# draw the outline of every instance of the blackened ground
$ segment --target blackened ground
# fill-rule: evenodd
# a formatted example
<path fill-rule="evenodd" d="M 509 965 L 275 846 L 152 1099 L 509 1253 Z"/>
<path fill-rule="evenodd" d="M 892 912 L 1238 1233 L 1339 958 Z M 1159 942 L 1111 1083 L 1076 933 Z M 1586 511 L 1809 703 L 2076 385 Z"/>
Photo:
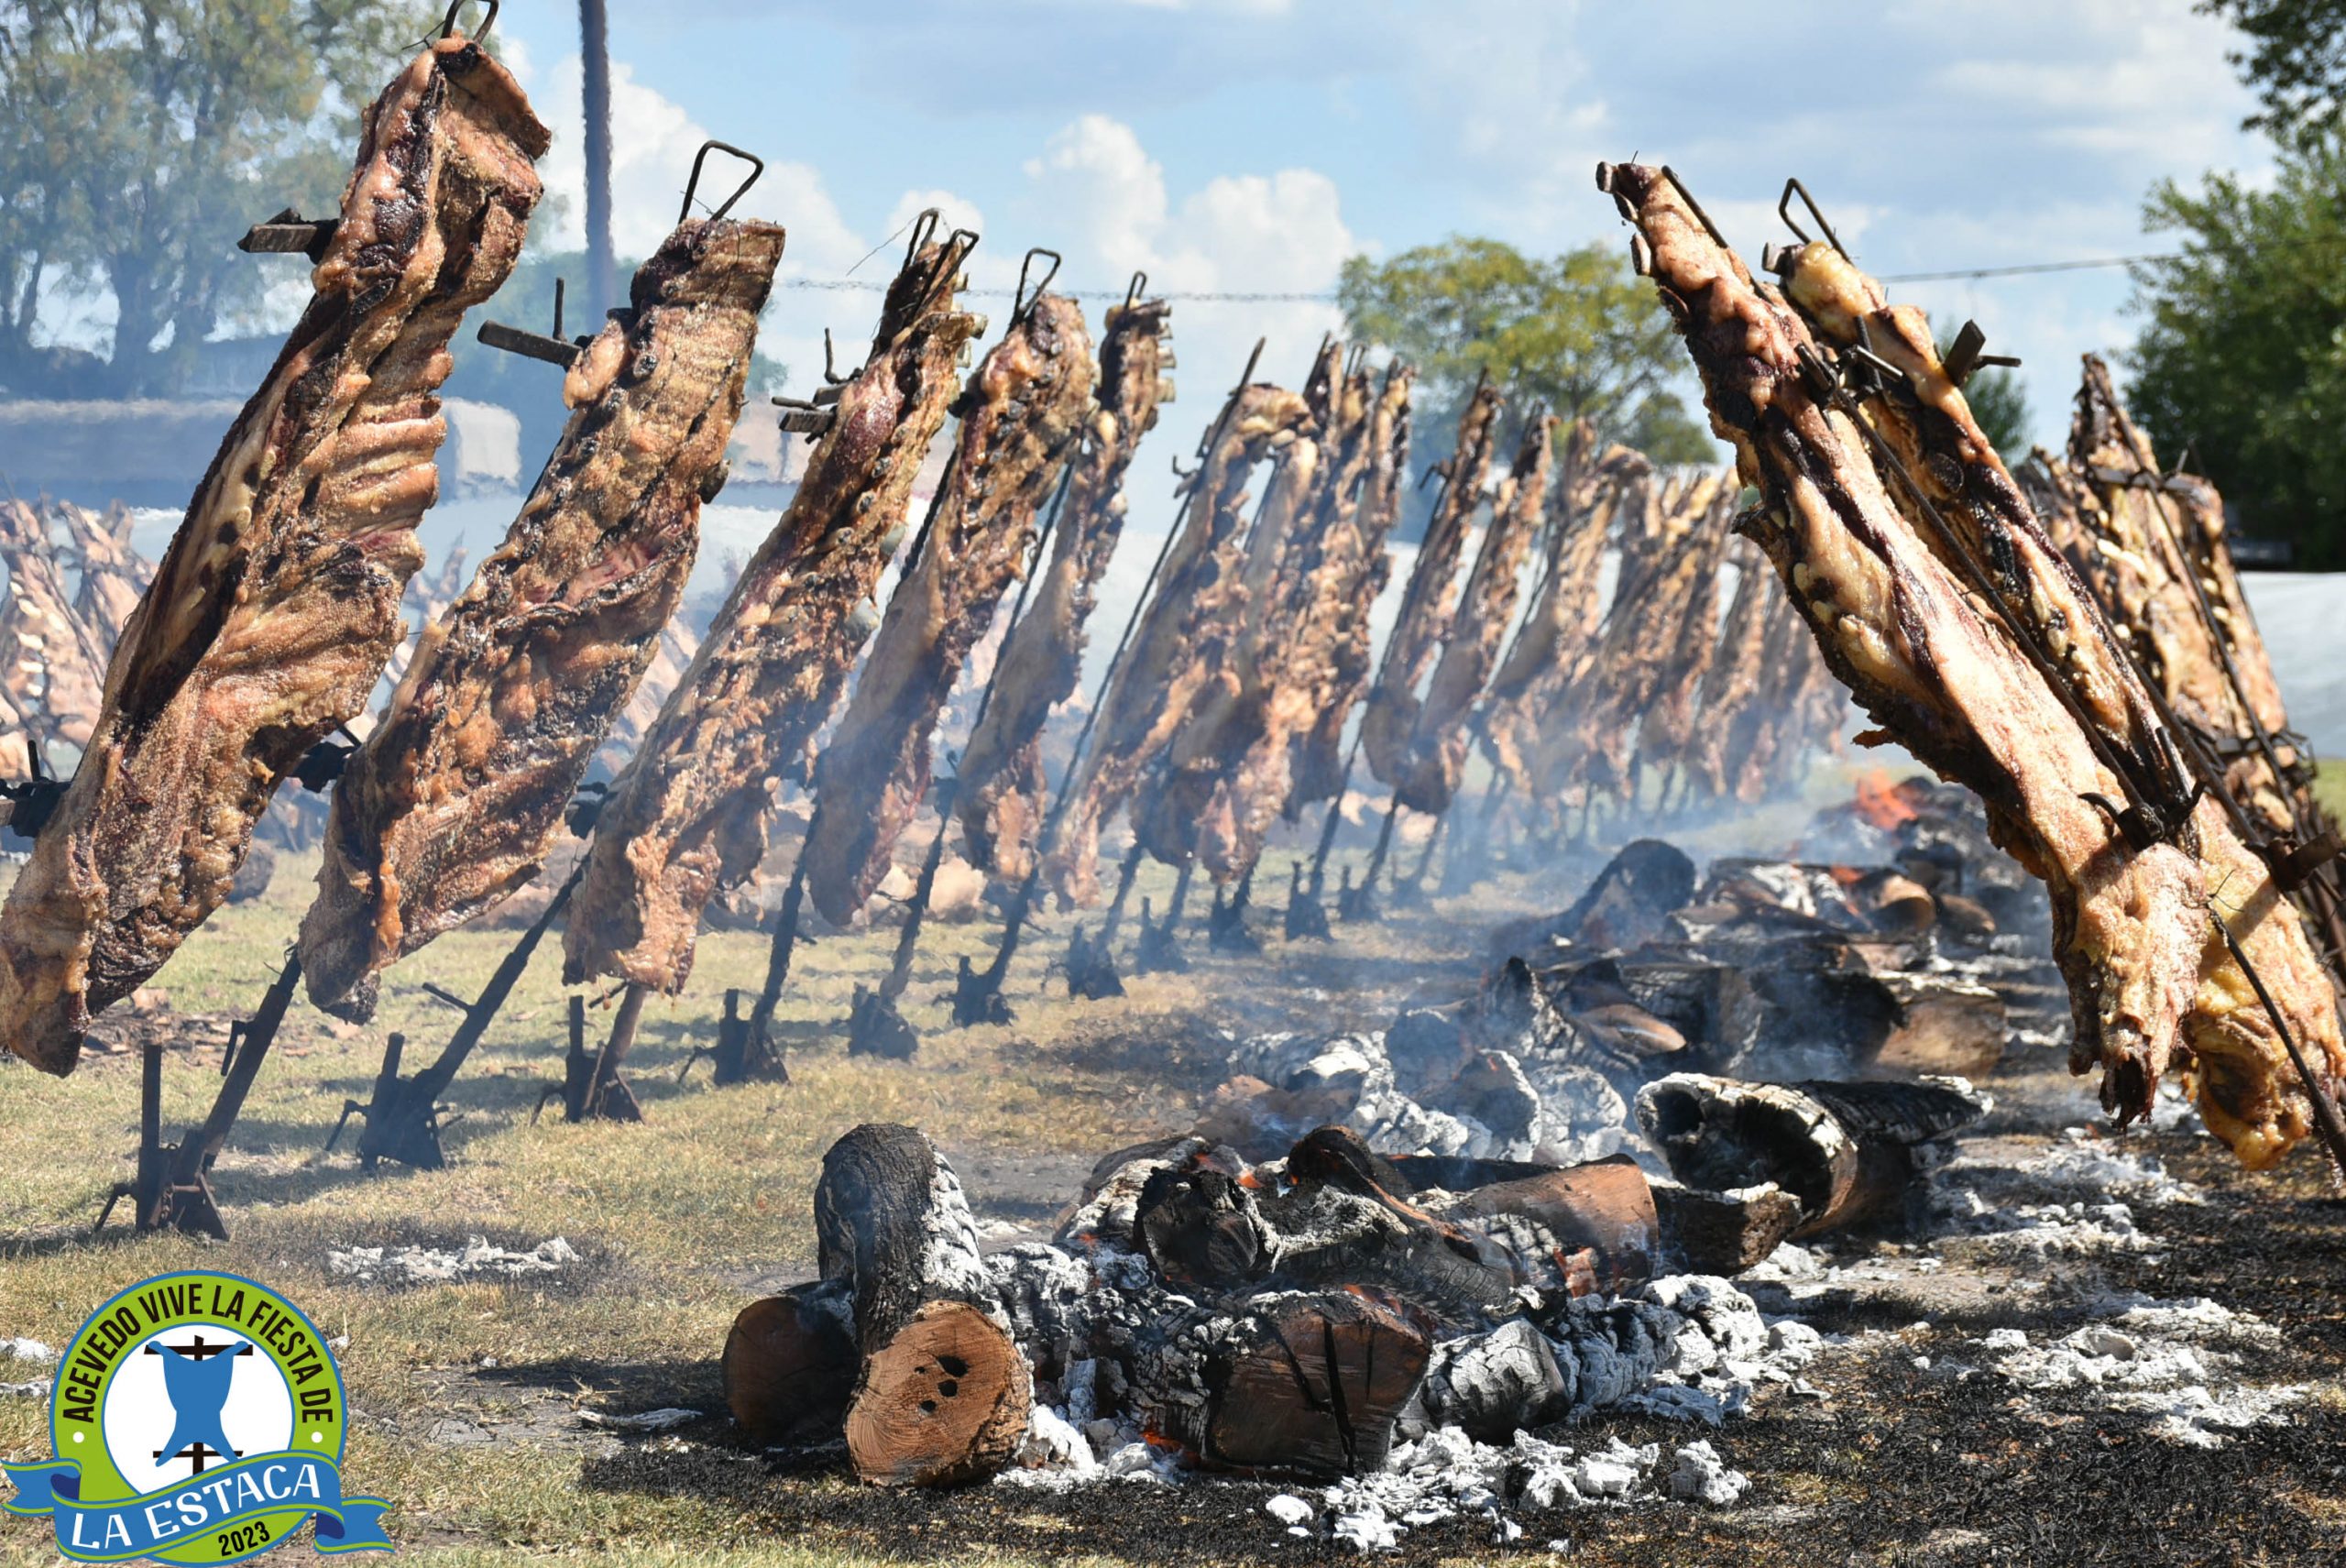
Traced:
<path fill-rule="evenodd" d="M 2106 1255 L 2066 1281 L 2079 1303 L 2093 1290 L 2173 1298 L 2209 1294 L 2279 1329 L 2279 1346 L 2246 1353 L 2239 1373 L 2258 1382 L 2314 1381 L 2328 1385 L 2285 1426 L 2247 1428 L 2213 1451 L 2184 1446 L 2154 1431 L 2154 1418 L 2101 1410 L 2092 1393 L 2028 1392 L 1990 1375 L 1957 1380 L 1916 1367 L 1916 1356 L 1946 1358 L 2000 1326 L 2057 1334 L 2088 1320 L 2082 1303 L 2068 1321 L 2059 1302 L 1950 1291 L 1924 1300 L 1877 1294 L 1828 1297 L 1806 1315 L 1826 1333 L 1890 1330 L 1826 1354 L 1807 1375 L 1833 1396 L 1822 1402 L 1776 1391 L 1719 1432 L 1648 1418 L 1611 1417 L 1545 1436 L 1599 1448 L 1609 1436 L 1671 1446 L 1706 1435 L 1755 1485 L 1738 1508 L 1714 1510 L 1648 1498 L 1625 1508 L 1509 1512 L 1525 1529 L 1521 1541 L 1501 1546 L 1480 1519 L 1415 1528 L 1384 1562 L 1411 1564 L 1547 1555 L 1561 1539 L 1574 1563 L 1610 1564 L 2075 1563 L 2346 1563 L 2346 1401 L 2335 1392 L 2346 1354 L 2346 1208 L 2308 1148 L 2275 1177 L 2248 1177 L 2206 1139 L 2179 1132 L 2128 1140 L 2207 1190 L 2204 1205 L 2137 1206 L 2137 1223 L 2163 1244 L 2157 1251 Z M 836 1466 L 810 1470 L 732 1448 L 720 1422 L 707 1422 L 673 1453 L 641 1446 L 586 1461 L 581 1485 L 625 1493 L 716 1496 L 739 1511 L 746 1535 L 772 1532 L 907 1563 L 958 1562 L 980 1545 L 1042 1556 L 1091 1553 L 1148 1563 L 1353 1562 L 1344 1544 L 1288 1537 L 1262 1508 L 1280 1490 L 1318 1501 L 1313 1488 L 1222 1479 L 1174 1487 L 1126 1481 L 1054 1494 L 992 1486 L 949 1494 L 898 1494 L 854 1486 Z"/>

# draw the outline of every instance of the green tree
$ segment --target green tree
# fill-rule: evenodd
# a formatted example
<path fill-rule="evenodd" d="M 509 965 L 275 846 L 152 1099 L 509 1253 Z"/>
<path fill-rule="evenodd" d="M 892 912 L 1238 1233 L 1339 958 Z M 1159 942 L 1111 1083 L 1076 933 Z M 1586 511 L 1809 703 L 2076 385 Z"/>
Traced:
<path fill-rule="evenodd" d="M 187 374 L 197 345 L 223 325 L 249 318 L 273 274 L 233 248 L 244 228 L 291 202 L 311 212 L 333 203 L 346 175 L 359 112 L 439 15 L 409 0 L 0 0 L 0 383 L 17 392 L 126 396 L 168 392 Z M 115 315 L 109 348 L 101 357 L 57 352 L 60 295 L 106 300 Z"/>
<path fill-rule="evenodd" d="M 1612 247 L 1591 245 L 1543 260 L 1486 237 L 1454 237 L 1377 261 L 1359 256 L 1345 262 L 1337 291 L 1351 336 L 1382 345 L 1419 367 L 1422 414 L 1415 439 L 1421 457 L 1445 455 L 1457 415 L 1485 370 L 1519 409 L 1536 399 L 1566 419 L 1587 416 L 1606 437 L 1632 445 L 1660 462 L 1714 462 L 1721 450 L 1679 395 L 1686 363 L 1675 330 L 1650 284 L 1636 277 Z"/>
<path fill-rule="evenodd" d="M 1997 452 L 2012 466 L 2017 466 L 2030 452 L 2033 415 L 2021 378 L 2008 367 L 1990 367 L 1975 370 L 1963 386 L 1963 393 L 1976 422 Z M 1943 358 L 1953 345 L 1953 333 L 1939 334 L 1936 348 Z"/>
<path fill-rule="evenodd" d="M 2169 462 L 2189 445 L 2253 535 L 2294 541 L 2304 565 L 2326 569 L 2346 565 L 2346 147 L 2334 140 L 2283 155 L 2272 190 L 2257 190 L 2231 174 L 2210 174 L 2197 192 L 2168 181 L 2154 189 L 2145 212 L 2148 226 L 2181 237 L 2176 258 L 2136 267 L 2134 305 L 2147 320 L 2132 356 L 2132 411 Z"/>
<path fill-rule="evenodd" d="M 2248 127 L 2265 130 L 2283 142 L 2304 147 L 2346 126 L 2346 0 L 2198 0 L 2196 10 L 2231 22 L 2248 40 L 2248 48 L 2233 50 L 2227 56 L 2245 83 L 2256 91 L 2263 110 L 2244 122 Z"/>

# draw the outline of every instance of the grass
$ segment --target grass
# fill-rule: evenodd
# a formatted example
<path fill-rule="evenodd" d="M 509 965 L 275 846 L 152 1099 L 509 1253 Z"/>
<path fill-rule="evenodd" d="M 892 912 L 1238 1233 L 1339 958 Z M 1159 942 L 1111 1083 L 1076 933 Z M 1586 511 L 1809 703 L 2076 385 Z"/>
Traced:
<path fill-rule="evenodd" d="M 455 932 L 390 975 L 374 1024 L 342 1025 L 298 1002 L 213 1177 L 234 1236 L 227 1244 L 114 1228 L 93 1244 L 82 1238 L 110 1184 L 131 1174 L 138 1073 L 133 1051 L 93 1052 L 63 1080 L 0 1058 L 0 1330 L 62 1346 L 98 1301 L 143 1277 L 190 1266 L 247 1274 L 285 1289 L 328 1334 L 349 1337 L 341 1359 L 356 1414 L 345 1463 L 354 1486 L 395 1499 L 394 1536 L 453 1563 L 503 1561 L 509 1554 L 592 1550 L 657 1563 L 709 1541 L 718 1562 L 861 1563 L 861 1547 L 752 1537 L 724 1494 L 648 1496 L 582 1485 L 582 1462 L 610 1441 L 579 1427 L 576 1407 L 720 1409 L 714 1361 L 733 1314 L 760 1288 L 812 1274 L 812 1193 L 822 1151 L 845 1129 L 869 1120 L 920 1124 L 961 1157 L 1039 1163 L 1053 1201 L 1067 1201 L 1097 1155 L 1188 1123 L 1205 1066 L 1228 1049 L 1218 1025 L 1381 1024 L 1394 995 L 1362 977 L 1414 976 L 1465 950 L 1495 914 L 1480 895 L 1475 919 L 1352 929 L 1311 992 L 1243 984 L 1250 965 L 1205 953 L 1192 976 L 1130 978 L 1124 1002 L 1091 1007 L 1041 995 L 1069 925 L 1059 920 L 1024 945 L 1006 992 L 1022 1015 L 1014 1025 L 949 1030 L 943 1003 L 958 956 L 990 957 L 994 922 L 931 926 L 904 1007 L 928 1038 L 908 1065 L 847 1058 L 839 1032 L 854 984 L 884 970 L 894 930 L 833 936 L 801 949 L 780 1024 L 790 1044 L 792 1083 L 725 1088 L 674 1081 L 688 1050 L 713 1038 L 726 988 L 755 989 L 766 965 L 766 938 L 753 931 L 706 934 L 687 992 L 649 1005 L 629 1072 L 648 1118 L 641 1126 L 529 1119 L 543 1087 L 560 1079 L 565 1027 L 557 940 L 549 940 L 455 1086 L 447 1169 L 362 1174 L 349 1150 L 319 1152 L 345 1099 L 367 1099 L 390 1031 L 406 1035 L 410 1072 L 438 1050 L 456 1015 L 419 989 L 423 979 L 473 994 L 514 939 L 512 931 Z M 244 1016 L 274 975 L 305 905 L 315 863 L 286 859 L 264 898 L 215 915 L 157 979 L 176 1014 Z M 327 1273 L 330 1248 L 410 1241 L 458 1245 L 470 1233 L 521 1248 L 565 1235 L 585 1261 L 550 1282 L 480 1283 L 399 1290 L 360 1286 Z M 163 1079 L 166 1140 L 200 1120 L 218 1083 L 218 1024 L 177 1031 Z M 0 1454 L 28 1458 L 45 1451 L 45 1404 L 0 1398 Z M 0 1563 L 44 1559 L 34 1528 L 0 1526 Z M 455 1442 L 467 1431 L 523 1431 L 525 1442 Z M 1170 880 L 1152 866 L 1140 885 L 1163 908 Z"/>
<path fill-rule="evenodd" d="M 463 1566 L 593 1553 L 623 1563 L 853 1568 L 867 1564 L 1346 1561 L 1350 1554 L 1267 1532 L 1255 1517 L 1269 1487 L 1103 1488 L 1055 1500 L 992 1489 L 904 1500 L 822 1475 L 770 1475 L 715 1416 L 668 1436 L 618 1441 L 581 1426 L 579 1409 L 722 1408 L 714 1361 L 732 1315 L 757 1293 L 812 1274 L 812 1184 L 828 1142 L 859 1121 L 910 1121 L 948 1145 L 981 1207 L 1039 1220 L 1102 1152 L 1188 1123 L 1234 1030 L 1380 1026 L 1412 988 L 1451 993 L 1476 972 L 1483 933 L 1512 915 L 1557 908 L 1586 881 L 1586 861 L 1537 879 L 1502 879 L 1420 915 L 1343 927 L 1330 949 L 1273 942 L 1264 959 L 1220 958 L 1193 937 L 1194 974 L 1131 978 L 1124 1002 L 1083 1006 L 1043 992 L 1071 922 L 1057 916 L 1025 946 L 1009 989 L 1015 1024 L 951 1031 L 941 1005 L 958 957 L 991 954 L 992 923 L 932 927 L 905 1002 L 926 1041 L 912 1064 L 849 1059 L 839 1034 L 853 985 L 883 969 L 893 930 L 830 937 L 801 950 L 784 1014 L 794 1082 L 721 1089 L 674 1080 L 689 1048 L 712 1038 L 726 989 L 759 983 L 766 943 L 756 932 L 707 934 L 685 994 L 650 1005 L 630 1073 L 648 1116 L 641 1126 L 529 1121 L 541 1088 L 560 1077 L 564 992 L 551 940 L 455 1088 L 448 1169 L 362 1175 L 349 1152 L 318 1152 L 345 1100 L 367 1098 L 390 1030 L 408 1035 L 410 1071 L 435 1052 L 455 1019 L 420 982 L 475 992 L 515 934 L 459 931 L 391 973 L 376 1023 L 353 1028 L 298 1004 L 214 1177 L 235 1239 L 82 1234 L 134 1146 L 137 1067 L 130 1052 L 94 1055 L 61 1081 L 0 1057 L 0 1331 L 63 1344 L 94 1304 L 139 1277 L 193 1266 L 247 1274 L 281 1288 L 335 1336 L 356 1412 L 346 1461 L 352 1487 L 393 1499 L 389 1526 L 403 1554 Z M 1902 1354 L 1825 1377 L 1846 1391 L 1828 1409 L 1775 1405 L 1720 1437 L 1760 1489 L 1734 1514 L 1648 1508 L 1565 1520 L 1574 1563 L 1809 1563 L 1819 1539 L 1849 1562 L 2066 1561 L 2126 1540 L 2157 1561 L 2272 1526 L 2279 1562 L 2308 1541 L 2346 1552 L 2336 1399 L 2308 1406 L 2302 1433 L 2253 1436 L 2209 1459 L 2169 1454 L 2122 1420 L 2080 1415 L 2092 1442 L 2045 1472 L 2023 1463 L 2053 1439 L 1986 1396 L 1919 1384 Z M 2292 1335 L 2291 1377 L 2332 1378 L 2346 1344 L 2338 1299 L 2346 1223 L 2309 1159 L 2262 1182 L 2171 1134 L 2214 1203 L 2159 1216 L 2191 1228 L 2168 1256 L 2127 1260 L 2107 1285 L 2175 1298 L 2213 1282 Z M 167 1138 L 199 1118 L 217 1083 L 219 1017 L 245 1015 L 275 972 L 304 905 L 312 867 L 288 860 L 264 900 L 220 912 L 159 978 L 184 1026 L 164 1077 Z M 543 1278 L 388 1290 L 329 1275 L 330 1248 L 416 1241 L 455 1245 L 472 1233 L 522 1248 L 564 1234 L 583 1261 Z M 1697 853 L 1796 838 L 1814 805 L 1846 799 L 1863 753 L 1814 780 L 1807 796 L 1677 840 Z M 45 1405 L 0 1397 L 0 1457 L 45 1453 Z M 1405 1562 L 1477 1562 L 1487 1546 L 1465 1523 L 1411 1535 Z M 53 1561 L 36 1525 L 0 1522 L 0 1564 Z M 1275 927 L 1289 861 L 1282 850 L 1266 863 L 1258 927 Z M 1989 1491 L 1945 1453 L 2012 1453 Z M 1629 1418 L 1602 1424 L 1634 1442 L 1688 1434 Z M 1163 909 L 1170 879 L 1152 866 L 1140 885 Z M 1536 1532 L 1507 1555 L 1547 1562 Z M 1993 1547 L 1931 1547 L 1988 1533 Z"/>

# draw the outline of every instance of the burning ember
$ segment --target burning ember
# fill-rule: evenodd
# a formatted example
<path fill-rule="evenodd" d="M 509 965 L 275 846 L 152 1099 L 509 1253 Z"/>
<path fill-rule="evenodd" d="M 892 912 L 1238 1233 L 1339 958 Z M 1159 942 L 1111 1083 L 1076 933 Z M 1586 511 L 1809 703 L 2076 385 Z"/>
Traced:
<path fill-rule="evenodd" d="M 1854 806 L 1857 813 L 1874 827 L 1885 832 L 1892 832 L 1916 818 L 1919 811 L 1902 795 L 1902 784 L 1885 769 L 1874 769 L 1860 777 L 1856 786 Z"/>

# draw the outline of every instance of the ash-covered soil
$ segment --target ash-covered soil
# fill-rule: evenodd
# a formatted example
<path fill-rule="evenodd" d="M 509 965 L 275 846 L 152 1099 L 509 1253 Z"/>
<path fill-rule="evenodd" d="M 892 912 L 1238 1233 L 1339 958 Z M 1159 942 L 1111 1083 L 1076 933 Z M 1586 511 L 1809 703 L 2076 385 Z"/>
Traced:
<path fill-rule="evenodd" d="M 1656 1443 L 1661 1463 L 1628 1502 L 1541 1509 L 1518 1497 L 1408 1528 L 1378 1560 L 1409 1564 L 1566 1556 L 1581 1563 L 2317 1563 L 2346 1560 L 2346 1204 L 2310 1148 L 2266 1178 L 2242 1173 L 2219 1146 L 2183 1125 L 2109 1138 L 2073 1122 L 2090 1103 L 2045 1053 L 2032 1053 L 1997 1080 L 2004 1108 L 1934 1180 L 1907 1226 L 1786 1252 L 1742 1284 L 1770 1317 L 1792 1316 L 1824 1333 L 1826 1346 L 1792 1382 L 1754 1385 L 1747 1409 L 1718 1427 L 1612 1413 L 1538 1435 L 1584 1452 Z M 716 1418 L 658 1438 L 604 1442 L 583 1461 L 581 1485 L 629 1495 L 718 1497 L 751 1527 L 904 1562 L 958 1562 L 980 1546 L 1044 1557 L 1089 1552 L 1145 1563 L 1361 1561 L 1315 1486 L 1226 1478 L 1103 1480 L 1058 1490 L 995 1486 L 944 1494 L 897 1494 L 853 1486 L 838 1454 L 751 1453 Z M 1717 1508 L 1668 1498 L 1670 1455 L 1703 1438 L 1752 1483 L 1738 1503 Z M 997 1200 L 986 1177 L 1020 1174 L 999 1158 L 963 1168 L 981 1214 L 1006 1226 L 1040 1198 L 1014 1179 Z M 1309 1504 L 1315 1517 L 1293 1533 L 1266 1507 L 1283 1496 Z M 686 1402 L 717 1408 L 713 1374 L 692 1376 Z"/>

